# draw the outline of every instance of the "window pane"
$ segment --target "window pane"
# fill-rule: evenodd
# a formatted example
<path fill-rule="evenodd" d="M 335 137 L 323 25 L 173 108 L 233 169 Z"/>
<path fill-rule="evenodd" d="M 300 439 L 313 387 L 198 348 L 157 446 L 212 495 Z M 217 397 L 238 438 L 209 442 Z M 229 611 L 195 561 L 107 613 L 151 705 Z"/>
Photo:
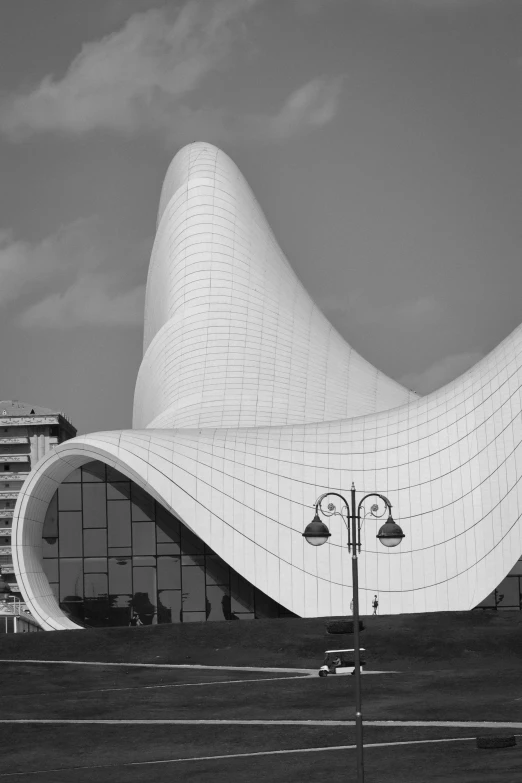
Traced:
<path fill-rule="evenodd" d="M 82 555 L 82 516 L 81 512 L 74 511 L 72 512 L 61 512 L 59 518 L 59 545 L 60 557 L 73 557 Z"/>
<path fill-rule="evenodd" d="M 64 478 L 62 483 L 80 482 L 81 480 L 81 469 L 79 468 L 73 471 L 65 479 Z"/>
<path fill-rule="evenodd" d="M 42 553 L 43 559 L 54 558 L 58 556 L 58 537 L 52 538 L 42 539 Z"/>
<path fill-rule="evenodd" d="M 111 625 L 110 618 L 109 601 L 107 597 L 95 598 L 86 597 L 84 600 L 84 622 L 88 625 L 94 627 L 101 627 Z"/>
<path fill-rule="evenodd" d="M 163 590 L 159 592 L 158 601 L 158 623 L 179 623 L 181 620 L 181 590 Z"/>
<path fill-rule="evenodd" d="M 151 556 L 135 556 L 133 559 L 133 565 L 137 567 L 140 566 L 150 566 L 156 568 L 156 558 Z"/>
<path fill-rule="evenodd" d="M 107 465 L 107 481 L 112 482 L 129 481 L 128 477 L 123 474 L 113 467 Z"/>
<path fill-rule="evenodd" d="M 228 593 L 228 588 L 225 586 L 207 586 L 206 590 L 207 600 L 207 618 L 209 621 L 230 620 L 230 599 Z"/>
<path fill-rule="evenodd" d="M 183 612 L 192 611 L 205 611 L 205 577 L 204 570 L 199 567 L 188 567 L 182 569 Z"/>
<path fill-rule="evenodd" d="M 519 608 L 520 604 L 519 577 L 506 577 L 501 583 L 497 589 L 498 591 L 498 609 L 509 608 Z M 500 595 L 505 597 L 500 601 Z"/>
<path fill-rule="evenodd" d="M 94 461 L 88 463 L 82 467 L 82 478 L 84 482 L 100 482 L 105 481 L 105 464 L 98 461 Z"/>
<path fill-rule="evenodd" d="M 180 553 L 180 547 L 178 543 L 157 543 L 157 554 L 160 555 L 169 555 L 167 554 L 175 555 Z"/>
<path fill-rule="evenodd" d="M 229 582 L 229 567 L 222 559 L 217 556 L 206 556 L 206 581 L 207 585 L 226 585 L 228 588 Z"/>
<path fill-rule="evenodd" d="M 204 612 L 183 612 L 183 622 L 203 622 L 206 620 L 206 616 Z"/>
<path fill-rule="evenodd" d="M 140 567 L 138 568 L 133 568 L 133 594 L 132 605 L 144 625 L 152 624 L 156 619 L 156 569 L 151 567 Z"/>
<path fill-rule="evenodd" d="M 117 558 L 109 558 L 109 590 L 111 596 L 121 594 L 132 594 L 132 564 L 131 559 Z"/>
<path fill-rule="evenodd" d="M 131 487 L 130 482 L 112 482 L 107 484 L 107 498 L 113 500 L 126 499 L 130 499 L 131 493 Z"/>
<path fill-rule="evenodd" d="M 56 581 L 55 583 L 50 583 L 50 586 L 52 590 L 53 594 L 57 601 L 58 603 L 59 601 L 59 585 Z"/>
<path fill-rule="evenodd" d="M 136 485 L 133 484 L 132 489 L 132 521 L 150 521 L 154 520 L 154 500 L 142 489 Z"/>
<path fill-rule="evenodd" d="M 84 558 L 84 571 L 87 573 L 107 573 L 107 558 Z"/>
<path fill-rule="evenodd" d="M 231 608 L 233 613 L 242 612 L 253 612 L 254 608 L 254 601 L 253 586 L 237 573 L 231 569 Z"/>
<path fill-rule="evenodd" d="M 153 522 L 140 522 L 132 524 L 132 544 L 133 554 L 138 555 L 156 555 L 155 526 Z"/>
<path fill-rule="evenodd" d="M 162 543 L 179 542 L 180 538 L 180 522 L 162 506 L 158 503 L 156 503 L 156 513 L 157 539 L 158 543 Z"/>
<path fill-rule="evenodd" d="M 158 590 L 169 589 L 181 589 L 180 557 L 158 557 L 157 562 L 158 586 Z"/>
<path fill-rule="evenodd" d="M 81 491 L 81 484 L 61 484 L 58 489 L 59 507 L 60 511 L 65 510 L 81 510 L 82 506 Z"/>
<path fill-rule="evenodd" d="M 255 590 L 255 610 L 256 618 L 273 618 L 279 616 L 279 605 L 265 594 L 258 590 Z"/>
<path fill-rule="evenodd" d="M 83 515 L 84 527 L 89 528 L 102 528 L 106 526 L 106 507 L 105 484 L 96 484 L 92 483 L 83 486 Z"/>
<path fill-rule="evenodd" d="M 84 594 L 85 598 L 96 598 L 107 597 L 108 591 L 108 583 L 106 574 L 98 573 L 85 574 L 84 581 Z"/>
<path fill-rule="evenodd" d="M 132 546 L 131 538 L 130 505 L 129 501 L 107 501 L 108 519 L 108 538 L 109 546 L 128 547 Z"/>
<path fill-rule="evenodd" d="M 204 554 L 204 546 L 203 541 L 187 528 L 183 525 L 181 525 L 181 548 L 182 554 Z"/>
<path fill-rule="evenodd" d="M 43 563 L 43 570 L 49 581 L 50 582 L 56 582 L 59 580 L 58 567 L 58 558 L 48 559 Z"/>
<path fill-rule="evenodd" d="M 182 555 L 182 566 L 197 566 L 204 568 L 205 559 L 203 555 Z"/>
<path fill-rule="evenodd" d="M 131 609 L 130 605 L 132 600 L 132 595 L 113 595 L 111 594 L 109 602 L 109 610 L 108 614 L 109 618 L 109 624 L 112 626 L 128 626 L 131 615 Z"/>
<path fill-rule="evenodd" d="M 101 557 L 107 554 L 107 533 L 106 529 L 86 529 L 84 532 L 84 557 Z"/>
<path fill-rule="evenodd" d="M 82 559 L 60 559 L 60 601 L 68 600 L 83 599 L 83 580 Z"/>
<path fill-rule="evenodd" d="M 131 557 L 132 555 L 132 551 L 131 547 L 109 547 L 108 550 L 109 555 L 111 556 L 118 557 L 116 556 Z"/>
<path fill-rule="evenodd" d="M 48 506 L 45 518 L 42 534 L 44 538 L 58 538 L 58 522 L 57 499 L 57 492 L 55 492 Z"/>

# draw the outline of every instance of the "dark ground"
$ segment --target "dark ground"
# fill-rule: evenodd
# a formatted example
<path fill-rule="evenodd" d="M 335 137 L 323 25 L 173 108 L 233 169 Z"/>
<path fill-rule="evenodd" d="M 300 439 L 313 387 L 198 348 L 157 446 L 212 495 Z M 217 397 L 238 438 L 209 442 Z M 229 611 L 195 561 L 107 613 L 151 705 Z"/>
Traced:
<path fill-rule="evenodd" d="M 318 748 L 354 744 L 354 727 L 297 726 L 171 725 L 50 725 L 1 724 L 0 778 L 24 781 L 95 783 L 176 781 L 221 783 L 263 781 L 274 783 L 355 781 L 355 750 L 339 750 L 131 766 L 140 762 L 300 748 Z M 43 664 L 6 663 L 1 665 L 2 695 L 1 719 L 105 719 L 352 720 L 354 716 L 354 677 L 292 678 L 274 673 Z M 365 720 L 421 720 L 522 721 L 521 616 L 517 613 L 474 612 L 366 618 L 361 643 L 367 650 L 368 669 L 390 670 L 389 674 L 363 677 L 363 712 Z M 282 620 L 109 629 L 3 636 L 0 640 L 0 657 L 13 659 L 82 660 L 317 668 L 325 648 L 352 646 L 353 637 L 326 636 L 324 620 Z M 472 741 L 365 748 L 366 783 L 430 783 L 437 780 L 452 783 L 522 782 L 522 735 L 516 748 L 489 751 L 476 749 L 474 738 L 492 730 L 425 727 L 365 727 L 365 744 L 423 739 L 469 737 Z"/>
<path fill-rule="evenodd" d="M 320 664 L 324 648 L 353 647 L 353 637 L 326 635 L 325 618 L 182 624 L 168 624 L 151 626 L 95 629 L 19 635 L 6 634 L 0 638 L 0 658 L 31 658 L 168 663 L 192 663 L 223 665 L 285 666 L 313 668 Z M 522 612 L 484 611 L 384 616 L 371 616 L 363 619 L 366 627 L 361 636 L 361 646 L 367 648 L 368 668 L 409 670 L 414 671 L 441 668 L 494 667 L 498 655 L 517 666 L 522 648 Z"/>

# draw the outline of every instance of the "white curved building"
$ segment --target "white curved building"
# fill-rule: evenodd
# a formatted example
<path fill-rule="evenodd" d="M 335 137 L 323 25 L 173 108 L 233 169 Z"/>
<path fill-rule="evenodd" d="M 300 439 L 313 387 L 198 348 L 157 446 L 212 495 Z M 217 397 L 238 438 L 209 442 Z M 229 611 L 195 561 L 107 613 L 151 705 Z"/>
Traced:
<path fill-rule="evenodd" d="M 378 491 L 389 497 L 406 537 L 397 550 L 385 550 L 377 543 L 375 520 L 365 522 L 360 567 L 361 608 L 367 612 L 376 593 L 383 613 L 468 609 L 480 604 L 515 566 L 512 588 L 521 591 L 516 563 L 522 552 L 520 513 L 522 506 L 522 330 L 517 328 L 497 349 L 459 379 L 421 399 L 364 361 L 340 336 L 309 297 L 279 247 L 246 181 L 230 158 L 212 145 L 194 142 L 177 153 L 165 178 L 147 284 L 143 362 L 136 383 L 133 430 L 88 434 L 68 441 L 43 458 L 24 485 L 15 510 L 13 537 L 16 576 L 32 613 L 46 629 L 72 628 L 82 624 L 127 624 L 132 614 L 147 622 L 235 619 L 291 613 L 304 617 L 348 614 L 351 597 L 351 569 L 343 524 L 332 524 L 329 546 L 310 548 L 301 536 L 319 495 L 329 489 L 348 495 L 352 481 L 360 492 Z"/>

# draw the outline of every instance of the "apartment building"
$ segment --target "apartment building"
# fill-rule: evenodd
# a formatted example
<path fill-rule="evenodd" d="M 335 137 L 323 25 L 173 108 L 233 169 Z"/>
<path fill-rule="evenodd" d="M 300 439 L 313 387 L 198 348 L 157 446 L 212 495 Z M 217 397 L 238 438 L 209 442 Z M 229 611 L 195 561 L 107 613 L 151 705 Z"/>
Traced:
<path fill-rule="evenodd" d="M 2 400 L 0 404 L 0 615 L 20 614 L 23 610 L 24 605 L 20 600 L 21 596 L 14 572 L 11 547 L 12 520 L 17 498 L 24 481 L 32 468 L 41 458 L 55 446 L 75 436 L 76 430 L 64 414 L 50 409 L 13 400 Z M 10 629 L 13 624 L 9 624 L 0 620 L 0 632 Z"/>

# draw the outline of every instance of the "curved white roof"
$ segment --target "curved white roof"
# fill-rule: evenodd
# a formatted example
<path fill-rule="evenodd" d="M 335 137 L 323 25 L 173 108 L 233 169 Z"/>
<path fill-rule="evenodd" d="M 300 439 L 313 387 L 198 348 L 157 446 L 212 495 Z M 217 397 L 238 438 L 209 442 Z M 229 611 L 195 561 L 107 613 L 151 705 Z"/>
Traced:
<path fill-rule="evenodd" d="M 420 399 L 379 372 L 352 350 L 315 306 L 281 252 L 246 182 L 230 159 L 214 146 L 198 142 L 183 149 L 175 158 L 165 180 L 147 290 L 144 356 L 136 387 L 133 430 L 92 434 L 69 440 L 44 457 L 25 483 L 15 509 L 13 542 L 16 576 L 30 608 L 46 629 L 72 627 L 53 597 L 40 560 L 42 526 L 48 504 L 60 481 L 77 466 L 91 459 L 103 459 L 142 486 L 250 582 L 293 612 L 303 616 L 348 614 L 352 592 L 345 526 L 332 520 L 330 544 L 315 549 L 305 543 L 301 533 L 312 517 L 316 498 L 329 489 L 348 495 L 352 481 L 361 492 L 379 491 L 389 498 L 406 537 L 399 548 L 385 551 L 375 539 L 378 523 L 371 516 L 365 521 L 360 566 L 360 595 L 363 614 L 378 592 L 381 613 L 471 609 L 494 589 L 521 554 L 522 462 L 522 328 L 517 329 L 497 349 L 457 380 Z"/>

